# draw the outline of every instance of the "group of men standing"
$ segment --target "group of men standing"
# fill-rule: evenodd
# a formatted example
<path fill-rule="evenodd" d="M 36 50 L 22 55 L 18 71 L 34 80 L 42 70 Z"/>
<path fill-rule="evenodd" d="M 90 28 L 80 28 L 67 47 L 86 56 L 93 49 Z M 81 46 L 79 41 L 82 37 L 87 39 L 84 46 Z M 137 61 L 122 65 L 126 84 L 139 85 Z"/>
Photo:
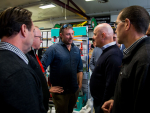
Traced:
<path fill-rule="evenodd" d="M 42 42 L 40 30 L 34 26 L 31 17 L 32 13 L 25 9 L 17 7 L 12 8 L 8 8 L 0 14 L 0 37 L 1 41 L 0 46 L 0 90 L 0 105 L 1 111 L 8 113 L 12 112 L 17 113 L 47 113 L 48 107 L 49 91 L 52 92 L 53 101 L 56 109 L 56 113 L 72 113 L 74 106 L 76 103 L 79 92 L 82 86 L 83 68 L 80 51 L 73 43 L 73 29 L 70 24 L 66 24 L 61 27 L 59 32 L 61 40 L 60 42 L 49 47 L 44 54 L 41 62 L 39 62 L 34 50 L 39 49 L 40 43 Z M 149 20 L 150 20 L 148 12 L 142 7 L 138 6 L 131 6 L 123 9 L 119 14 L 115 24 L 118 41 L 119 44 L 124 44 L 126 48 L 124 49 L 123 54 L 113 40 L 113 30 L 109 24 L 104 23 L 97 26 L 94 30 L 94 34 L 93 38 L 96 42 L 96 46 L 102 48 L 102 53 L 99 57 L 90 79 L 90 86 L 91 94 L 94 99 L 94 103 L 95 113 L 110 113 L 111 111 L 114 113 L 128 113 L 147 112 L 149 104 L 145 102 L 146 99 L 149 103 L 149 96 L 150 94 L 148 90 L 150 83 L 149 71 L 150 59 L 149 55 L 150 53 L 150 38 L 145 35 L 149 25 Z M 51 69 L 50 74 L 51 89 L 49 90 L 42 70 L 46 70 L 49 65 Z M 40 67 L 40 63 L 43 65 Z"/>
<path fill-rule="evenodd" d="M 149 58 L 150 48 L 150 38 L 146 34 L 150 21 L 149 14 L 143 7 L 137 6 L 132 6 L 125 8 L 120 12 L 114 25 L 116 29 L 117 39 L 119 44 L 124 44 L 125 48 L 123 51 L 123 55 L 122 57 L 121 52 L 112 41 L 113 37 L 111 27 L 107 24 L 101 24 L 97 26 L 94 30 L 94 34 L 93 38 L 94 38 L 96 42 L 96 46 L 101 48 L 103 51 L 96 64 L 90 80 L 90 86 L 91 94 L 94 99 L 94 105 L 95 113 L 111 113 L 109 112 L 116 113 L 130 113 L 145 112 L 149 111 L 146 108 L 150 105 L 143 102 L 146 100 L 150 101 L 148 95 L 150 94 L 148 90 L 149 82 L 150 81 L 149 72 L 150 56 Z M 107 26 L 107 29 L 101 26 Z M 96 31 L 99 30 L 99 32 Z"/>
<path fill-rule="evenodd" d="M 77 100 L 78 94 L 82 86 L 82 78 L 83 74 L 82 73 L 83 67 L 82 63 L 79 49 L 72 43 L 73 39 L 73 30 L 72 26 L 66 24 L 60 28 L 60 32 L 61 42 L 58 43 L 50 47 L 46 52 L 42 59 L 42 64 L 39 60 L 38 57 L 35 53 L 36 50 L 39 49 L 40 45 L 42 42 L 41 38 L 41 33 L 38 27 L 35 27 L 31 19 L 32 13 L 25 9 L 18 7 L 9 8 L 4 11 L 0 15 L 0 31 L 1 29 L 0 36 L 1 40 L 0 45 L 0 59 L 1 57 L 0 66 L 1 64 L 0 73 L 0 107 L 2 112 L 8 113 L 12 112 L 17 113 L 46 113 L 48 109 L 49 93 L 50 91 L 53 96 L 53 101 L 55 105 L 56 111 L 58 113 L 70 113 L 72 112 Z M 51 67 L 51 75 L 50 80 L 52 85 L 49 91 L 48 89 L 47 83 L 43 73 L 46 69 L 49 64 Z"/>

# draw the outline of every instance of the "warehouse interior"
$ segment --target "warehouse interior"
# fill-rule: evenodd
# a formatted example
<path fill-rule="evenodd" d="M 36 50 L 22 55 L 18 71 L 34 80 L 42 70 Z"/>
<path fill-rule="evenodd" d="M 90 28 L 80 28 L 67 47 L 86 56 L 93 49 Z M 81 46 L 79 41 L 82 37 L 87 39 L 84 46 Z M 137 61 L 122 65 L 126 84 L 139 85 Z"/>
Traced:
<path fill-rule="evenodd" d="M 38 26 L 41 31 L 42 42 L 40 46 L 40 48 L 37 52 L 39 58 L 41 59 L 43 54 L 47 49 L 47 48 L 56 43 L 60 41 L 59 33 L 59 29 L 61 25 L 66 24 L 70 24 L 74 27 L 72 31 L 75 31 L 73 42 L 80 50 L 81 57 L 83 64 L 83 83 L 82 87 L 83 87 L 82 92 L 80 92 L 83 97 L 80 102 L 83 103 L 83 100 L 85 100 L 84 105 L 79 105 L 79 103 L 78 103 L 77 107 L 81 106 L 80 107 L 80 108 L 75 110 L 74 113 L 79 113 L 79 112 L 86 103 L 91 97 L 89 89 L 89 82 L 91 74 L 92 73 L 89 67 L 89 58 L 90 52 L 89 43 L 92 43 L 92 40 L 94 27 L 100 23 L 108 23 L 113 27 L 119 13 L 122 9 L 133 5 L 138 5 L 144 7 L 149 13 L 150 15 L 150 0 L 1 0 L 0 3 L 0 12 L 1 12 L 10 7 L 21 7 L 27 9 L 32 12 L 32 19 L 34 26 Z M 49 104 L 51 112 L 49 110 L 49 113 L 53 113 L 55 111 L 53 102 L 51 99 Z M 48 67 L 46 71 L 47 83 L 50 75 L 50 68 Z M 50 8 L 41 8 L 41 7 L 47 5 L 54 5 Z M 93 23 L 96 21 L 96 25 L 93 25 Z"/>
<path fill-rule="evenodd" d="M 9 7 L 19 6 L 25 8 L 29 10 L 33 13 L 32 18 L 33 21 L 35 25 L 40 27 L 43 28 L 53 28 L 55 24 L 73 22 L 84 21 L 89 20 L 93 17 L 97 17 L 110 15 L 111 19 L 111 22 L 115 21 L 116 18 L 119 12 L 120 11 L 124 8 L 133 5 L 139 5 L 147 9 L 148 12 L 150 12 L 150 1 L 148 0 L 106 0 L 109 2 L 104 3 L 100 0 L 94 0 L 90 1 L 82 0 L 13 0 L 15 1 L 9 0 L 4 0 L 0 2 L 0 12 Z M 38 7 L 42 6 L 46 4 L 54 4 L 56 7 L 46 9 L 42 9 Z"/>

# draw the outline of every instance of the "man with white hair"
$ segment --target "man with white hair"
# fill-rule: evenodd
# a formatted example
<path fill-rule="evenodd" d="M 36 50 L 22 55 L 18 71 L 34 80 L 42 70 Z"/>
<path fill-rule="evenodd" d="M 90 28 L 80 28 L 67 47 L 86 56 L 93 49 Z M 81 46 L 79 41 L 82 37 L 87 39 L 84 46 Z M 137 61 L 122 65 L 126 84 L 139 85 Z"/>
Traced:
<path fill-rule="evenodd" d="M 102 109 L 101 108 L 102 104 L 109 99 L 113 95 L 116 83 L 120 69 L 120 68 L 122 61 L 122 57 L 123 57 L 122 53 L 116 44 L 117 43 L 113 41 L 113 30 L 109 24 L 105 23 L 101 24 L 99 24 L 94 30 L 94 34 L 93 39 L 95 40 L 96 44 L 96 46 L 101 48 L 103 52 L 99 58 L 97 62 L 94 70 L 90 80 L 90 88 L 91 94 L 94 99 L 94 105 L 95 113 L 103 113 Z"/>
<path fill-rule="evenodd" d="M 49 108 L 48 106 L 49 100 L 50 95 L 49 92 L 54 93 L 59 93 L 63 92 L 63 89 L 62 88 L 58 86 L 54 86 L 50 88 L 50 91 L 48 88 L 47 82 L 45 77 L 44 74 L 45 71 L 35 51 L 39 49 L 40 47 L 41 42 L 42 44 L 42 38 L 40 29 L 36 26 L 35 25 L 34 32 L 34 38 L 31 51 L 27 52 L 29 53 L 27 54 L 26 55 L 29 61 L 29 64 L 36 73 L 36 74 L 39 78 L 41 82 L 43 95 L 43 103 L 46 110 L 47 112 Z"/>

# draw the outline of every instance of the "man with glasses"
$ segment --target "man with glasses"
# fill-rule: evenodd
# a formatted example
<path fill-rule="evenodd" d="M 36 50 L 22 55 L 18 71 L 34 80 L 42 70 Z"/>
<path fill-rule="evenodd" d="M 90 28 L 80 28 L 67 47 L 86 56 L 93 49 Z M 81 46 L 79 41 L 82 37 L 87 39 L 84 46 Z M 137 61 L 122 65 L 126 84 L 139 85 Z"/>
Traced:
<path fill-rule="evenodd" d="M 35 27 L 34 34 L 34 38 L 32 46 L 31 51 L 28 52 L 28 54 L 26 54 L 29 60 L 29 64 L 36 73 L 38 76 L 41 82 L 43 94 L 43 103 L 46 110 L 48 111 L 48 107 L 49 97 L 50 96 L 47 83 L 46 79 L 44 75 L 45 70 L 44 69 L 37 55 L 36 54 L 36 49 L 37 51 L 40 47 L 41 42 L 42 44 L 42 38 L 40 29 L 36 26 Z M 61 93 L 63 91 L 62 88 L 58 87 L 52 87 L 50 90 L 50 92 L 54 92 Z"/>
<path fill-rule="evenodd" d="M 150 104 L 148 103 L 150 100 L 149 96 L 150 94 L 149 90 L 150 82 L 150 38 L 145 35 L 148 28 L 149 22 L 149 13 L 143 7 L 139 6 L 131 6 L 122 10 L 119 14 L 116 21 L 116 31 L 118 39 L 118 43 L 123 44 L 124 44 L 126 48 L 124 49 L 123 54 L 124 52 L 124 57 L 122 61 L 121 71 L 120 71 L 118 80 L 116 86 L 114 96 L 113 98 L 103 104 L 102 108 L 105 113 L 110 113 L 112 109 L 112 113 L 145 113 L 149 111 L 149 108 L 148 110 Z"/>
<path fill-rule="evenodd" d="M 41 60 L 42 63 L 45 71 L 50 64 L 50 81 L 53 87 L 54 86 L 59 86 L 63 87 L 64 92 L 60 94 L 56 93 L 52 93 L 52 95 L 53 101 L 55 105 L 56 113 L 72 113 L 74 107 L 76 103 L 79 91 L 81 89 L 82 85 L 82 79 L 83 75 L 82 70 L 83 72 L 83 66 L 80 54 L 80 50 L 73 44 L 73 29 L 71 25 L 70 24 L 66 24 L 62 26 L 61 26 L 59 34 L 60 34 L 60 42 L 57 43 L 49 47 L 44 54 Z"/>
<path fill-rule="evenodd" d="M 36 54 L 36 49 L 37 51 L 40 47 L 40 45 L 42 42 L 41 32 L 38 27 L 35 27 L 34 34 L 34 38 L 32 46 L 31 51 L 27 52 L 29 53 L 27 54 L 26 55 L 29 61 L 29 64 L 36 73 L 38 76 L 41 82 L 43 95 L 43 103 L 46 110 L 48 111 L 48 107 L 49 97 L 50 96 L 49 93 L 48 87 L 45 76 L 44 75 L 38 62 L 37 59 L 38 56 Z"/>

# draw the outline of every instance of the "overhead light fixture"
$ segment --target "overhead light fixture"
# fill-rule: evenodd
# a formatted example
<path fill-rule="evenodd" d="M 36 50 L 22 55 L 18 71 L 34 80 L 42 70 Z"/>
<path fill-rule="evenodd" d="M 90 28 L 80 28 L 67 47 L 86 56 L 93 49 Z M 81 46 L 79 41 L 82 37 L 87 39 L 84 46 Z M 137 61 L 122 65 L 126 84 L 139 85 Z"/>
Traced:
<path fill-rule="evenodd" d="M 44 9 L 56 7 L 55 5 L 51 4 L 47 5 L 45 5 L 38 7 Z"/>
<path fill-rule="evenodd" d="M 110 0 L 84 0 L 88 2 L 89 1 L 97 1 L 101 3 L 105 3 L 109 1 Z"/>
<path fill-rule="evenodd" d="M 93 0 L 84 0 L 87 1 L 95 1 Z"/>
<path fill-rule="evenodd" d="M 98 2 L 103 3 L 109 2 L 109 0 L 97 0 Z"/>

